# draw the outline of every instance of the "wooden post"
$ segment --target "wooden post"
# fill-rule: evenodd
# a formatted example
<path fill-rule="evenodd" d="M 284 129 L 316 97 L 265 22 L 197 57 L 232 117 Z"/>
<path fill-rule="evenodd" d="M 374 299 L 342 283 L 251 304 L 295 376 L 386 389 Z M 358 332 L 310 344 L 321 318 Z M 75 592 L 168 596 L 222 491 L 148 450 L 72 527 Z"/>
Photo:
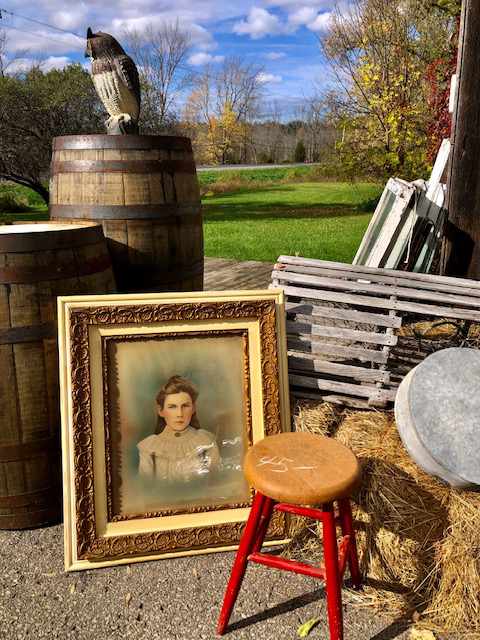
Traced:
<path fill-rule="evenodd" d="M 453 117 L 452 141 L 453 145 L 448 184 L 448 204 L 449 218 L 446 228 L 442 256 L 442 274 L 480 279 L 480 65 L 480 2 L 476 0 L 463 0 L 459 41 L 459 50 L 457 70 L 458 92 Z"/>

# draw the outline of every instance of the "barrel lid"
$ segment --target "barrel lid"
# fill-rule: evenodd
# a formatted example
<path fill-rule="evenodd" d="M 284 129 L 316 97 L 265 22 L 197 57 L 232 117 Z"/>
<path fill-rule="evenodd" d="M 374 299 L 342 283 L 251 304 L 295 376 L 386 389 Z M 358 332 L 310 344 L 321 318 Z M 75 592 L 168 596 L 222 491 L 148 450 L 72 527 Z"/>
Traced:
<path fill-rule="evenodd" d="M 77 247 L 95 243 L 104 239 L 102 226 L 96 223 L 79 221 L 73 224 L 54 221 L 43 221 L 41 222 L 31 222 L 0 225 L 0 251 L 10 253 L 21 253 L 35 251 Z"/>
<path fill-rule="evenodd" d="M 480 449 L 479 445 L 480 427 L 480 350 L 466 348 L 448 348 L 430 355 L 413 370 L 408 392 L 408 402 L 413 423 L 421 443 L 437 462 L 449 471 L 470 483 L 480 484 Z"/>
<path fill-rule="evenodd" d="M 58 136 L 53 139 L 53 151 L 66 150 L 105 149 L 116 149 L 147 150 L 156 149 L 167 150 L 192 151 L 191 141 L 189 137 L 156 135 L 121 135 L 92 134 L 88 135 L 78 135 Z"/>

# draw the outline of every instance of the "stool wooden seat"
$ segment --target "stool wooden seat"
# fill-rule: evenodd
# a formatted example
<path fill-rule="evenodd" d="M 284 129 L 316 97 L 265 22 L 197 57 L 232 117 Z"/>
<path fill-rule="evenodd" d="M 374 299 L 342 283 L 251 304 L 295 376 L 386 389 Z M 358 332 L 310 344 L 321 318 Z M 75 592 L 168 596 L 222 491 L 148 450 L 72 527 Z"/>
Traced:
<path fill-rule="evenodd" d="M 244 473 L 248 483 L 264 495 L 277 501 L 300 505 L 317 505 L 351 495 L 360 484 L 361 470 L 357 459 L 352 451 L 335 439 L 308 433 L 283 433 L 266 438 L 258 443 L 247 452 L 244 462 Z"/>
<path fill-rule="evenodd" d="M 345 570 L 348 564 L 353 588 L 360 588 L 361 582 L 349 497 L 359 486 L 361 477 L 360 466 L 353 452 L 336 440 L 312 434 L 302 433 L 285 433 L 268 437 L 257 443 L 247 452 L 244 462 L 244 470 L 247 480 L 256 492 L 231 573 L 216 631 L 221 635 L 225 632 L 249 562 L 258 563 L 266 566 L 324 579 L 327 598 L 327 607 L 331 640 L 343 640 L 343 624 L 341 594 L 341 585 Z M 317 567 L 260 551 L 274 510 L 306 516 L 322 522 L 323 534 L 324 564 Z M 341 527 L 342 539 L 337 543 L 337 526 Z"/>

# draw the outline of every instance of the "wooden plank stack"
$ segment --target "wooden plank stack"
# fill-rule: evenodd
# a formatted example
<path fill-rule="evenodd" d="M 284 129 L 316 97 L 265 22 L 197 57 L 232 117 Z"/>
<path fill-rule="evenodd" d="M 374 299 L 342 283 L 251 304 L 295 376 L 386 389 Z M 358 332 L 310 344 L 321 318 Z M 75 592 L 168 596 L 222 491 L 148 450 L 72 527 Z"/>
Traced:
<path fill-rule="evenodd" d="M 426 353 L 418 348 L 418 341 L 402 338 L 400 329 L 407 319 L 411 321 L 439 318 L 480 322 L 480 283 L 475 281 L 359 266 L 288 256 L 280 256 L 272 274 L 272 287 L 282 287 L 286 295 L 287 339 L 290 387 L 294 396 L 321 399 L 356 407 L 385 407 L 394 401 L 398 386 L 405 375 L 425 357 Z"/>

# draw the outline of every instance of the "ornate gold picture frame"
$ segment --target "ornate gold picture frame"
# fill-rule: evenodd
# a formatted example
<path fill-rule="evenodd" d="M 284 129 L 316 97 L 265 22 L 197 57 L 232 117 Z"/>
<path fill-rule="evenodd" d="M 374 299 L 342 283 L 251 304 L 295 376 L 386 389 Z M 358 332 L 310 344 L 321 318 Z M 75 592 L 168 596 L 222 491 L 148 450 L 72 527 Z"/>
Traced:
<path fill-rule="evenodd" d="M 58 299 L 66 570 L 76 570 L 167 557 L 233 549 L 238 544 L 251 502 L 251 491 L 243 479 L 242 462 L 246 448 L 263 437 L 290 429 L 283 292 L 273 290 L 263 291 L 63 297 Z M 288 536 L 285 514 L 277 513 L 266 538 L 276 544 Z"/>

